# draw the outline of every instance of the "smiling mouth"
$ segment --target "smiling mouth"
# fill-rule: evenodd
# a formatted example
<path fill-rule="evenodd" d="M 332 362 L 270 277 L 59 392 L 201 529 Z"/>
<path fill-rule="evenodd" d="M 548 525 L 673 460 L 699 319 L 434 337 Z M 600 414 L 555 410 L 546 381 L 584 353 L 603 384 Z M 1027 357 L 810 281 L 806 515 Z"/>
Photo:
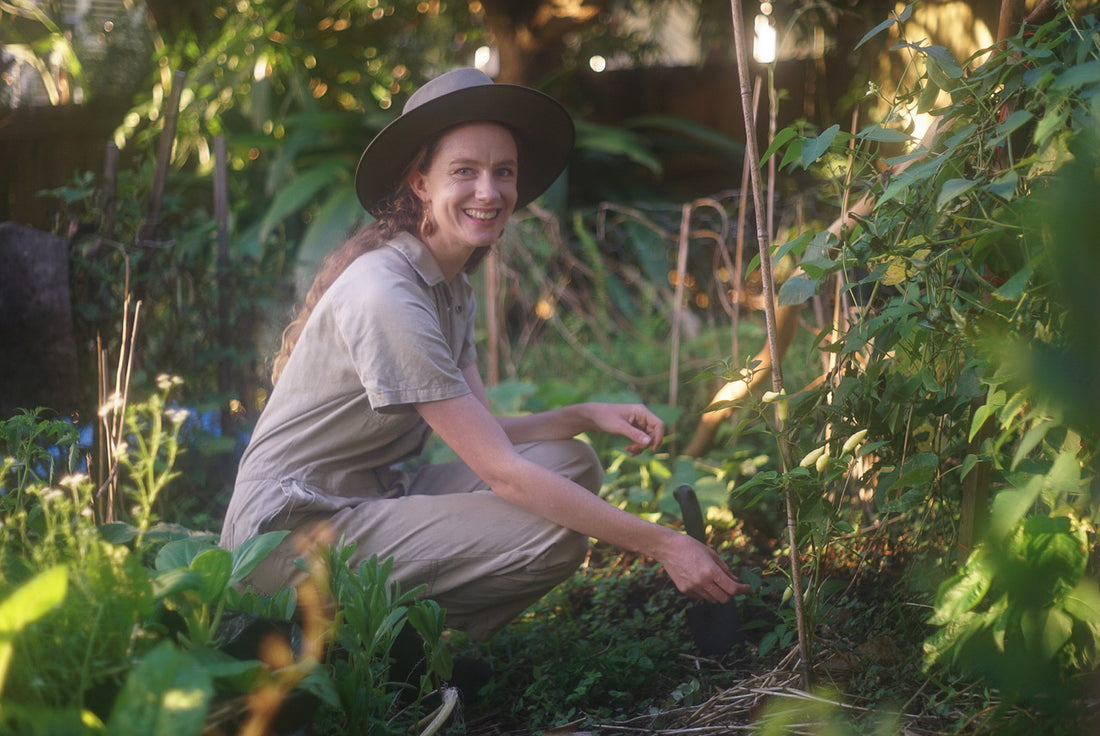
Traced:
<path fill-rule="evenodd" d="M 499 214 L 499 210 L 483 211 L 485 210 L 464 210 L 464 214 L 471 218 L 483 221 L 490 221 L 496 218 Z"/>

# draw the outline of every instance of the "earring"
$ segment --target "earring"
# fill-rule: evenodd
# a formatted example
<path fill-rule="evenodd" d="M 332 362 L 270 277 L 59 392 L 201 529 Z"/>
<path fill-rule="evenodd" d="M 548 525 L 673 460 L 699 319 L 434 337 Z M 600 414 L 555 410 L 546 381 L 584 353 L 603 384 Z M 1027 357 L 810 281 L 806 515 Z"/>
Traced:
<path fill-rule="evenodd" d="M 429 202 L 424 202 L 423 211 L 420 226 L 420 231 L 423 238 L 430 237 L 436 230 L 436 226 L 430 215 Z"/>

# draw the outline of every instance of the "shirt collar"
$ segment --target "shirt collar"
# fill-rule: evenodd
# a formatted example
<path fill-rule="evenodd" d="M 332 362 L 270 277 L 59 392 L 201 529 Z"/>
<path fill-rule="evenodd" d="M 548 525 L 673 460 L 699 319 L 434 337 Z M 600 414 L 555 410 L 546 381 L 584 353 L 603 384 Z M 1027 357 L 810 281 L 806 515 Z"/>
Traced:
<path fill-rule="evenodd" d="M 444 276 L 434 257 L 424 243 L 406 230 L 398 233 L 389 241 L 389 245 L 402 254 L 424 282 L 429 286 L 434 286 L 444 281 Z"/>

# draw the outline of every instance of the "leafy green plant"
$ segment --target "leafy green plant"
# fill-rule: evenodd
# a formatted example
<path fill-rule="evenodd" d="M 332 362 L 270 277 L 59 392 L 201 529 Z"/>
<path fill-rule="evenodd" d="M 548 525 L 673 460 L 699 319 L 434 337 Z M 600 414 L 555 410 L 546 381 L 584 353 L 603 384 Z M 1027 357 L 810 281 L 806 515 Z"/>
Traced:
<path fill-rule="evenodd" d="M 348 563 L 356 545 L 341 543 L 327 549 L 324 558 L 330 595 L 335 606 L 333 629 L 332 677 L 339 700 L 339 710 L 329 714 L 341 733 L 398 733 L 402 729 L 393 721 L 411 699 L 416 705 L 442 681 L 450 677 L 452 668 L 450 650 L 442 639 L 445 612 L 434 602 L 417 598 L 424 587 L 401 591 L 399 584 L 390 579 L 393 563 L 392 559 L 381 561 L 373 557 L 352 570 Z M 422 642 L 422 659 L 419 664 L 401 663 L 408 671 L 394 671 L 394 645 L 407 626 Z M 400 679 L 415 673 L 415 683 Z"/>
<path fill-rule="evenodd" d="M 780 300 L 795 304 L 826 285 L 854 310 L 852 324 L 834 340 L 824 331 L 818 338 L 836 360 L 822 387 L 790 397 L 790 441 L 803 451 L 824 446 L 816 458 L 806 455 L 820 476 L 799 495 L 799 537 L 816 555 L 842 531 L 820 488 L 868 485 L 878 515 L 903 515 L 911 524 L 949 536 L 960 508 L 980 523 L 990 513 L 981 499 L 993 497 L 986 539 L 978 534 L 960 541 L 976 547 L 958 573 L 939 588 L 926 649 L 929 663 L 953 663 L 980 670 L 1015 696 L 1026 679 L 1034 697 L 1051 696 L 1095 666 L 1096 587 L 1089 574 L 1097 504 L 1087 491 L 1096 473 L 1093 382 L 1085 378 L 1083 402 L 1051 389 L 1067 375 L 1090 376 L 1090 358 L 1072 348 L 1074 331 L 1094 316 L 1092 289 L 1071 276 L 1062 290 L 1054 277 L 1068 277 L 1066 231 L 1055 223 L 1060 179 L 1076 170 L 1079 189 L 1095 192 L 1094 176 L 1079 176 L 1094 169 L 1100 61 L 1094 41 L 1097 16 L 1065 10 L 1054 20 L 969 60 L 957 61 L 943 48 L 904 41 L 904 12 L 875 30 L 898 25 L 903 40 L 898 45 L 923 72 L 918 86 L 898 99 L 892 115 L 850 136 L 835 126 L 815 136 L 795 129 L 780 135 L 771 150 L 786 166 L 812 168 L 832 155 L 849 161 L 856 181 L 882 148 L 911 140 L 900 124 L 911 110 L 932 116 L 937 133 L 930 150 L 901 151 L 889 159 L 894 176 L 866 180 L 874 204 L 847 229 L 795 240 L 777 249 L 801 253 L 800 272 L 780 293 Z M 840 439 L 860 427 L 869 430 L 858 476 L 833 461 Z M 773 478 L 796 485 L 816 475 L 804 467 Z"/>

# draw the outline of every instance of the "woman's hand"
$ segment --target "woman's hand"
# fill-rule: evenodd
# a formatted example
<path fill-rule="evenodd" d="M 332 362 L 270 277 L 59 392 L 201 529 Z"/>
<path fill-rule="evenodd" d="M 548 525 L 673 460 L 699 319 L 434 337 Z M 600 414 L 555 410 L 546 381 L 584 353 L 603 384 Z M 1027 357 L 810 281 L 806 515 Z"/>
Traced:
<path fill-rule="evenodd" d="M 668 535 L 660 551 L 655 555 L 680 591 L 692 599 L 713 603 L 725 603 L 735 595 L 748 593 L 751 587 L 737 580 L 724 562 L 713 549 L 687 535 L 668 529 Z"/>
<path fill-rule="evenodd" d="M 618 404 L 593 402 L 581 405 L 594 430 L 621 435 L 631 441 L 625 449 L 630 455 L 635 455 L 648 448 L 656 450 L 663 440 L 665 428 L 663 422 L 651 411 L 642 404 Z"/>

